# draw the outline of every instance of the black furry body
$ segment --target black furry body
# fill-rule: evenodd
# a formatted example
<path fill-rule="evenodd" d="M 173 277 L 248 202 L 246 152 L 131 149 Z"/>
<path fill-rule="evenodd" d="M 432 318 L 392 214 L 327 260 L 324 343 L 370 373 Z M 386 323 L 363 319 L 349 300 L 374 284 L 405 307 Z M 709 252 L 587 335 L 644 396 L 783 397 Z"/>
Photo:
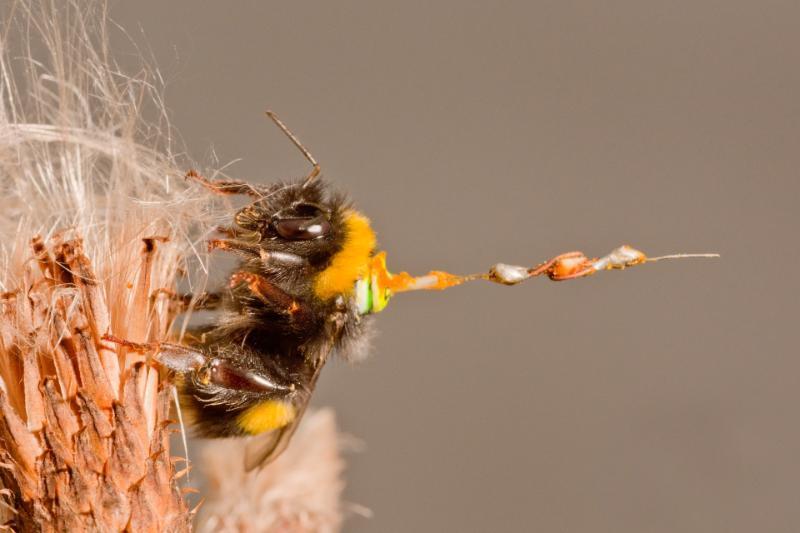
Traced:
<path fill-rule="evenodd" d="M 213 247 L 237 253 L 243 259 L 232 277 L 231 287 L 219 295 L 220 313 L 214 324 L 193 333 L 197 341 L 192 347 L 226 371 L 209 374 L 208 367 L 183 374 L 181 389 L 185 404 L 193 413 L 194 425 L 201 436 L 226 437 L 253 433 L 241 425 L 240 415 L 252 407 L 268 400 L 288 401 L 296 408 L 297 416 L 290 424 L 275 431 L 274 446 L 266 455 L 277 455 L 290 437 L 308 402 L 320 371 L 331 351 L 335 349 L 347 357 L 348 347 L 365 338 L 371 320 L 358 314 L 351 294 L 322 299 L 315 291 L 315 281 L 347 243 L 348 234 L 344 220 L 350 208 L 342 196 L 328 195 L 320 181 L 304 184 L 277 185 L 267 188 L 249 188 L 256 201 L 237 212 L 231 228 L 222 230 L 228 238 L 211 242 Z M 307 235 L 303 228 L 311 223 L 325 231 L 310 238 L 286 238 Z M 220 192 L 248 192 L 240 190 L 227 190 L 233 183 L 210 182 Z M 254 386 L 252 381 L 265 379 L 276 387 Z"/>

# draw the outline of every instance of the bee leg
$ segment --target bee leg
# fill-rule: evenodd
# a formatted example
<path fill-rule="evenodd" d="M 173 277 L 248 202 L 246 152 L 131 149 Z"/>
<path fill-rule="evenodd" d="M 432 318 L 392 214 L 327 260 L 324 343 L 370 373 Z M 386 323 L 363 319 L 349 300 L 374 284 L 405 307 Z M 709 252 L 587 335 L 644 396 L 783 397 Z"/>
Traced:
<path fill-rule="evenodd" d="M 245 391 L 269 394 L 293 392 L 296 386 L 291 383 L 280 383 L 264 374 L 242 369 L 232 364 L 229 359 L 210 356 L 199 350 L 186 346 L 170 343 L 138 343 L 119 338 L 112 335 L 105 335 L 102 339 L 121 345 L 138 352 L 155 352 L 153 360 L 170 370 L 180 374 L 190 374 L 199 383 L 203 385 L 212 385 L 237 391 Z"/>
<path fill-rule="evenodd" d="M 258 198 L 263 198 L 264 194 L 257 187 L 242 181 L 234 180 L 210 180 L 202 176 L 194 170 L 189 170 L 185 176 L 187 178 L 198 182 L 205 187 L 215 193 L 220 195 L 237 194 L 247 195 Z"/>
<path fill-rule="evenodd" d="M 208 383 L 231 390 L 252 392 L 273 395 L 277 393 L 288 393 L 295 390 L 295 385 L 291 383 L 286 384 L 278 382 L 266 375 L 233 366 L 227 359 L 213 358 L 198 373 L 199 379 L 206 379 Z"/>
<path fill-rule="evenodd" d="M 221 234 L 230 239 L 260 240 L 260 235 L 257 231 L 247 230 L 231 226 L 217 226 L 215 229 L 216 232 Z"/>
<path fill-rule="evenodd" d="M 256 256 L 260 255 L 261 248 L 257 245 L 252 244 L 238 240 L 224 239 L 212 239 L 207 242 L 209 252 L 216 250 L 228 251 L 236 253 L 244 254 L 248 256 Z"/>
<path fill-rule="evenodd" d="M 281 383 L 264 374 L 241 368 L 233 364 L 230 359 L 209 356 L 201 351 L 185 346 L 169 343 L 161 343 L 153 359 L 160 364 L 178 373 L 185 374 L 192 374 L 193 378 L 201 385 L 211 385 L 235 391 L 243 391 L 273 395 L 277 393 L 287 393 L 294 390 L 295 386 L 290 383 Z"/>
<path fill-rule="evenodd" d="M 159 296 L 165 295 L 171 301 L 169 302 L 176 305 L 178 312 L 182 313 L 191 308 L 195 310 L 213 310 L 218 308 L 222 301 L 222 294 L 214 292 L 211 293 L 207 292 L 197 295 L 191 293 L 181 294 L 167 288 L 158 288 L 150 296 L 151 305 L 153 305 Z"/>
<path fill-rule="evenodd" d="M 307 265 L 307 260 L 301 256 L 289 252 L 277 251 L 269 251 L 264 249 L 257 245 L 233 239 L 212 239 L 207 242 L 209 252 L 215 250 L 220 250 L 235 253 L 243 256 L 248 259 L 258 255 L 265 265 L 279 265 L 291 267 L 299 267 Z"/>
<path fill-rule="evenodd" d="M 305 267 L 309 262 L 303 257 L 294 253 L 279 251 L 270 251 L 261 249 L 260 254 L 261 259 L 265 265 L 279 265 L 289 267 Z"/>
<path fill-rule="evenodd" d="M 301 321 L 308 315 L 308 310 L 304 302 L 296 299 L 274 284 L 264 277 L 250 272 L 240 271 L 235 273 L 231 276 L 230 283 L 232 289 L 241 284 L 246 284 L 251 293 L 266 304 L 284 314 L 289 315 L 292 319 Z"/>

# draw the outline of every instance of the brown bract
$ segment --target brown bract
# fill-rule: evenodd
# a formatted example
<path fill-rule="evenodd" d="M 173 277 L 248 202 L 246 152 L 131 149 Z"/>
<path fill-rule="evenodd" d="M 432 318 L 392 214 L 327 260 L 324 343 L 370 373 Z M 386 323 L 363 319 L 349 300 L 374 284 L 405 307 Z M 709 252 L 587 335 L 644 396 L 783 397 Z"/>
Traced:
<path fill-rule="evenodd" d="M 160 340 L 172 318 L 167 307 L 150 304 L 150 270 L 157 250 L 154 239 L 143 242 L 137 281 L 119 301 L 109 305 L 102 286 L 95 277 L 90 259 L 84 255 L 79 237 L 67 240 L 45 243 L 37 237 L 32 240 L 32 256 L 20 286 L 0 299 L 0 374 L 5 389 L 0 393 L 0 447 L 5 519 L 15 529 L 23 531 L 188 531 L 190 516 L 176 481 L 179 474 L 169 453 L 168 414 L 173 391 L 155 368 L 101 338 L 118 321 L 135 327 L 149 340 Z"/>

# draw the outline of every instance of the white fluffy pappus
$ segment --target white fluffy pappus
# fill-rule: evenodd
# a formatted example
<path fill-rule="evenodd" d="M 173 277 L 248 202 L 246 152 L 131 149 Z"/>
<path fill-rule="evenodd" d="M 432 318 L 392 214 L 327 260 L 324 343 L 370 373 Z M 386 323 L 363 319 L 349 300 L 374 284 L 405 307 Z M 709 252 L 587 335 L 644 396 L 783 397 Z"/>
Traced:
<path fill-rule="evenodd" d="M 207 500 L 200 508 L 198 526 L 199 532 L 284 531 L 311 533 L 332 533 L 339 531 L 342 522 L 341 495 L 344 485 L 340 475 L 345 467 L 339 448 L 344 443 L 337 434 L 335 418 L 332 409 L 323 409 L 306 415 L 291 446 L 276 460 L 263 469 L 250 473 L 245 472 L 242 460 L 246 439 L 228 439 L 210 440 L 201 451 L 202 466 L 207 473 Z M 353 513 L 360 510 L 356 507 L 352 507 Z"/>
<path fill-rule="evenodd" d="M 48 240 L 61 232 L 78 231 L 112 302 L 133 276 L 144 237 L 168 237 L 161 243 L 152 282 L 156 286 L 172 286 L 183 257 L 195 250 L 212 220 L 209 196 L 183 179 L 185 168 L 172 153 L 173 137 L 161 98 L 157 71 L 142 67 L 136 76 L 125 76 L 111 58 L 108 48 L 106 5 L 100 1 L 13 1 L 4 8 L 0 53 L 0 218 L 0 285 L 9 291 L 22 276 L 30 238 L 36 233 Z"/>

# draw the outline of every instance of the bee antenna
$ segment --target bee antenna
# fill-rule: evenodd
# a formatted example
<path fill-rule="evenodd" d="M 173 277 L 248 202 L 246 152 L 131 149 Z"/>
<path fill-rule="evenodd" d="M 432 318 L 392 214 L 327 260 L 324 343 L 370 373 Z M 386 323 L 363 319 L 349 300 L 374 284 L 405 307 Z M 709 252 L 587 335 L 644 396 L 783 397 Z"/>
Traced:
<path fill-rule="evenodd" d="M 309 185 L 320 174 L 321 168 L 319 164 L 308 150 L 275 113 L 268 109 L 265 113 L 281 130 L 301 152 L 304 156 L 313 166 L 311 172 L 307 175 L 303 184 L 303 188 Z"/>

